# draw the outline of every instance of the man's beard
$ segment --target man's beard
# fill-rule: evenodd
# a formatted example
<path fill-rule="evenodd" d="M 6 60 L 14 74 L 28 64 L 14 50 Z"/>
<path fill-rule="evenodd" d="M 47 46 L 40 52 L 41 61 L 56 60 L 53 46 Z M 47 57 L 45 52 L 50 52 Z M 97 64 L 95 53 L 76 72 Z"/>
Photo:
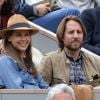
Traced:
<path fill-rule="evenodd" d="M 71 44 L 73 43 L 69 44 L 64 44 L 64 47 L 72 51 L 76 51 L 80 49 L 82 47 L 83 43 L 79 43 L 81 44 L 78 46 L 76 45 L 75 47 L 75 44 Z"/>

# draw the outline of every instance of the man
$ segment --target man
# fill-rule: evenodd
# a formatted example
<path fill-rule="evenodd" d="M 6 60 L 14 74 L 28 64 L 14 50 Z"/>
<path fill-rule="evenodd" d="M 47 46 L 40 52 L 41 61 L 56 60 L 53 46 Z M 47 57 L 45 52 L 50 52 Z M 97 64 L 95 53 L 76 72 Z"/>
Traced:
<path fill-rule="evenodd" d="M 87 35 L 85 45 L 84 43 L 84 48 L 85 48 L 91 51 L 100 56 L 100 7 L 98 7 L 96 8 L 84 10 L 81 14 L 81 16 L 80 16 L 83 21 L 87 31 Z"/>
<path fill-rule="evenodd" d="M 66 17 L 63 19 L 58 27 L 56 34 L 57 34 L 58 43 L 60 48 L 60 50 L 56 51 L 45 56 L 42 61 L 40 65 L 39 69 L 42 74 L 44 79 L 50 86 L 56 84 L 60 83 L 75 84 L 91 84 L 91 80 L 93 83 L 96 78 L 97 80 L 100 75 L 100 58 L 96 56 L 91 55 L 87 53 L 86 52 L 81 50 L 81 45 L 82 47 L 86 34 L 86 32 L 83 24 L 79 18 L 74 16 L 68 16 L 70 17 Z"/>
<path fill-rule="evenodd" d="M 16 4 L 15 8 L 15 12 L 18 13 L 19 13 L 30 19 L 31 19 L 32 22 L 37 24 L 55 33 L 58 26 L 61 20 L 65 17 L 69 15 L 76 15 L 76 16 L 80 15 L 80 11 L 76 8 L 71 6 L 69 7 L 60 9 L 55 11 L 51 11 L 51 9 L 49 5 L 49 3 L 47 3 L 36 5 L 32 4 L 34 5 L 28 5 L 25 0 L 15 0 L 15 4 Z"/>
<path fill-rule="evenodd" d="M 49 90 L 48 95 L 46 99 L 47 100 L 75 100 L 75 96 L 74 91 L 71 87 L 65 84 L 59 84 L 57 85 L 56 85 Z"/>

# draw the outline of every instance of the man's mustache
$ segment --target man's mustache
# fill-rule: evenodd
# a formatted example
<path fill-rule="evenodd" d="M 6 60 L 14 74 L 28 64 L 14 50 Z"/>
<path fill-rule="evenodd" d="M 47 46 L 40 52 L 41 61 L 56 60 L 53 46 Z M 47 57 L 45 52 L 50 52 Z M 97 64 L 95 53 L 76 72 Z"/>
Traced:
<path fill-rule="evenodd" d="M 72 43 L 76 42 L 80 43 L 82 42 L 78 39 L 76 39 L 72 40 L 71 44 Z"/>

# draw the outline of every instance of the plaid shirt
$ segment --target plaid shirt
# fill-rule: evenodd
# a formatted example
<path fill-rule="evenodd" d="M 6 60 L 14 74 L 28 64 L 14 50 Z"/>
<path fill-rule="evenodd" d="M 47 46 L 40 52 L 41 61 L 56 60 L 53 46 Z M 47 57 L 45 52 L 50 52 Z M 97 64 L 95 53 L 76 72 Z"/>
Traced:
<path fill-rule="evenodd" d="M 70 66 L 69 80 L 69 84 L 86 84 L 87 83 L 87 79 L 85 73 L 83 69 L 82 62 L 82 58 L 81 54 L 77 60 L 74 60 L 71 56 L 70 58 L 67 54 L 67 56 L 69 59 L 71 67 Z"/>

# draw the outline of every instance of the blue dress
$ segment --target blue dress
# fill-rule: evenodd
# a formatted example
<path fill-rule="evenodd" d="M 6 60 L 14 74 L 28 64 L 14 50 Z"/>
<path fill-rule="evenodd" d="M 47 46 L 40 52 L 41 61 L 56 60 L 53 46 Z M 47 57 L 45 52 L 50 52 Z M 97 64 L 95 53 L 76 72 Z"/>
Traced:
<path fill-rule="evenodd" d="M 19 65 L 16 60 L 12 58 L 13 57 L 6 55 L 8 54 L 3 54 L 5 55 L 1 55 L 0 58 L 0 88 L 15 89 L 25 89 L 23 88 L 28 89 L 47 89 L 48 87 L 48 86 L 44 81 L 41 75 L 42 74 L 38 74 L 38 78 L 36 80 L 33 75 L 32 75 L 24 69 L 21 67 Z"/>

